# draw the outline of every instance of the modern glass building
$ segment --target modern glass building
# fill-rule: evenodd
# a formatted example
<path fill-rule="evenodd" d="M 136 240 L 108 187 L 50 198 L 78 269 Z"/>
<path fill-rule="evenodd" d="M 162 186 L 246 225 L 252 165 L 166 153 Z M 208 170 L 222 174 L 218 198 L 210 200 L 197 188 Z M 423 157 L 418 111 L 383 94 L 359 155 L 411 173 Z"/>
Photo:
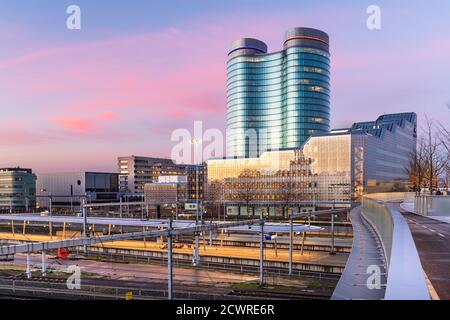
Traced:
<path fill-rule="evenodd" d="M 303 147 L 303 153 L 305 157 L 311 159 L 311 172 L 318 180 L 318 193 L 332 199 L 335 194 L 342 195 L 341 190 L 346 190 L 349 199 L 359 199 L 363 194 L 381 192 L 408 191 L 409 179 L 408 170 L 412 155 L 416 149 L 417 135 L 417 117 L 415 113 L 384 114 L 374 121 L 354 123 L 352 128 L 331 131 L 330 133 L 315 135 L 309 138 Z"/>
<path fill-rule="evenodd" d="M 350 128 L 335 130 L 325 133 L 315 134 L 308 138 L 301 148 L 296 148 L 266 151 L 261 156 L 252 158 L 213 159 L 207 160 L 208 194 L 213 201 L 222 202 L 227 205 L 227 214 L 247 214 L 252 211 L 247 208 L 266 208 L 269 215 L 284 215 L 288 207 L 292 212 L 301 211 L 309 206 L 348 206 L 353 201 L 359 201 L 362 195 L 369 193 L 400 191 L 407 191 L 409 183 L 408 169 L 411 156 L 415 152 L 417 136 L 417 117 L 415 113 L 384 114 L 374 121 L 356 123 Z"/>
<path fill-rule="evenodd" d="M 311 135 L 330 131 L 330 69 L 329 36 L 320 30 L 308 28 L 293 28 L 286 33 L 284 49 L 278 52 L 268 53 L 266 44 L 256 39 L 248 38 L 239 39 L 232 43 L 228 56 L 227 71 L 228 86 L 227 93 L 227 157 L 257 157 L 268 149 L 299 148 Z"/>
<path fill-rule="evenodd" d="M 35 208 L 36 204 L 36 176 L 31 169 L 26 169 L 17 167 L 19 168 L 0 168 L 0 211 L 6 210 L 10 211 L 19 210 L 26 210 Z"/>

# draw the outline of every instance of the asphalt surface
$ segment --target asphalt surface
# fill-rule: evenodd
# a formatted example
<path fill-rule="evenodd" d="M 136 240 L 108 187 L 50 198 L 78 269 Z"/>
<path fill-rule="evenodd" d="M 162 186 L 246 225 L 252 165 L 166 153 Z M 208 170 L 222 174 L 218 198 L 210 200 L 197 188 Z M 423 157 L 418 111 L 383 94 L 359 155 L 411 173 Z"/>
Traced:
<path fill-rule="evenodd" d="M 408 212 L 400 208 L 399 210 L 405 218 L 411 230 L 420 258 L 422 266 L 429 279 L 441 300 L 450 300 L 450 224 L 414 214 Z"/>

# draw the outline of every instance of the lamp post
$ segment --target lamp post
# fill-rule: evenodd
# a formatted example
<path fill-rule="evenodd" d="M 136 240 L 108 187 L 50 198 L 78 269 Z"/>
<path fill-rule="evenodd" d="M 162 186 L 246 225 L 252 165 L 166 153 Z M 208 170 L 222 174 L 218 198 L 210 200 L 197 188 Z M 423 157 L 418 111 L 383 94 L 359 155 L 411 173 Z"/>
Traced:
<path fill-rule="evenodd" d="M 168 299 L 171 300 L 173 299 L 173 239 L 172 232 L 173 228 L 172 223 L 172 217 L 170 217 L 169 222 L 169 227 L 167 239 L 168 245 Z"/>
<path fill-rule="evenodd" d="M 290 216 L 289 225 L 289 275 L 292 275 L 293 255 L 293 220 L 292 216 Z"/>
<path fill-rule="evenodd" d="M 178 185 L 177 185 L 176 189 L 176 193 L 175 197 L 176 195 L 175 204 L 175 219 L 178 220 Z"/>
<path fill-rule="evenodd" d="M 195 169 L 196 179 L 195 177 L 196 183 L 196 226 L 198 226 L 199 222 L 199 185 L 198 164 L 196 164 Z M 199 234 L 197 231 L 195 234 L 195 241 L 194 256 L 193 265 L 198 267 L 200 258 L 199 255 Z M 199 146 L 202 144 L 202 140 L 198 139 L 193 139 L 189 142 L 195 146 L 195 154 L 197 154 L 197 146 Z M 196 155 L 194 158 L 197 159 Z M 201 162 L 203 160 L 200 160 L 200 164 Z"/>
<path fill-rule="evenodd" d="M 260 273 L 259 285 L 261 288 L 264 287 L 264 219 L 263 214 L 261 209 L 260 218 L 260 267 L 259 273 Z"/>
<path fill-rule="evenodd" d="M 52 214 L 52 196 L 51 192 L 49 192 L 49 196 L 50 200 L 49 205 L 49 215 L 51 218 Z"/>
<path fill-rule="evenodd" d="M 47 192 L 49 193 L 49 217 L 52 217 L 52 194 L 51 192 Z M 52 238 L 52 223 L 50 220 L 49 225 L 49 230 L 50 238 Z M 48 191 L 44 188 L 40 190 L 42 191 L 40 192 L 46 192 Z"/>
<path fill-rule="evenodd" d="M 43 188 L 39 191 L 44 192 L 48 192 L 49 203 L 49 215 L 51 218 L 52 214 L 52 195 L 50 191 L 49 193 L 46 188 Z"/>

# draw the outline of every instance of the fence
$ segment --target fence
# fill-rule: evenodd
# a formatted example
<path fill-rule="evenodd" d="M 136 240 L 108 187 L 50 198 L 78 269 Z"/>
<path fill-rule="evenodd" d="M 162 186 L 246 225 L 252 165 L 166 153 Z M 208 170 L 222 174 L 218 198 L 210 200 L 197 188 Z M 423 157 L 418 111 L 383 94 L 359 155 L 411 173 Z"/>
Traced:
<path fill-rule="evenodd" d="M 441 216 L 450 217 L 450 196 L 441 196 L 423 195 L 419 195 L 414 198 L 414 212 L 421 215 L 428 216 L 437 216 L 435 217 Z"/>
<path fill-rule="evenodd" d="M 26 280 L 10 278 L 0 278 L 0 294 L 11 296 L 38 298 L 75 299 L 74 298 L 89 300 L 126 300 L 128 295 L 134 300 L 154 300 L 167 299 L 169 293 L 167 289 L 161 288 L 147 289 L 149 288 L 129 288 L 96 284 L 92 283 L 82 284 L 79 290 L 71 290 L 67 288 L 66 280 L 51 278 L 46 279 Z M 216 293 L 205 290 L 200 293 L 197 288 L 186 287 L 182 289 L 177 289 L 174 293 L 174 298 L 186 300 L 229 300 L 254 299 L 251 297 Z"/>

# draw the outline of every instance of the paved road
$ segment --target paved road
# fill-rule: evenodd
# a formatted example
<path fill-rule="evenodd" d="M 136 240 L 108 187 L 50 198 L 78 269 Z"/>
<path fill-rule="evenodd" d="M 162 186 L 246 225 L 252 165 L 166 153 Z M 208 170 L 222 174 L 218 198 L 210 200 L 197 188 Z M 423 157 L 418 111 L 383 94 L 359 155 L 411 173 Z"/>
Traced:
<path fill-rule="evenodd" d="M 442 300 L 450 300 L 450 224 L 414 214 L 408 212 L 399 208 L 409 225 L 420 257 L 423 268 L 437 293 Z"/>

